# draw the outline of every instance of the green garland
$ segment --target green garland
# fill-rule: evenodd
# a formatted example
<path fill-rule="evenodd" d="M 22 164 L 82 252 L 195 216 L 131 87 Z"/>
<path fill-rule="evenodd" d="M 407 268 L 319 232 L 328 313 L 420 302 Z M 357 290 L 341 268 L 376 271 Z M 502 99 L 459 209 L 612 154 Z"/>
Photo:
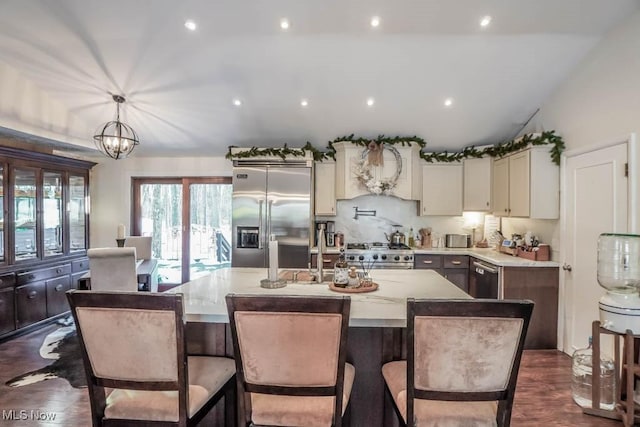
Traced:
<path fill-rule="evenodd" d="M 462 151 L 450 153 L 446 151 L 433 153 L 426 153 L 422 151 L 426 146 L 426 141 L 418 136 L 404 137 L 387 137 L 380 135 L 375 139 L 355 138 L 353 134 L 337 138 L 328 142 L 327 151 L 323 152 L 315 148 L 308 141 L 303 148 L 289 148 L 286 144 L 281 148 L 267 148 L 261 149 L 254 147 L 238 153 L 232 154 L 232 149 L 236 146 L 230 146 L 226 155 L 227 159 L 256 157 L 263 156 L 276 156 L 284 159 L 289 156 L 298 157 L 305 157 L 307 152 L 312 153 L 314 160 L 319 161 L 327 159 L 335 159 L 336 150 L 333 145 L 339 142 L 349 142 L 358 146 L 367 147 L 372 143 L 380 144 L 410 146 L 416 143 L 420 148 L 420 157 L 427 162 L 457 162 L 467 158 L 479 158 L 487 156 L 501 158 L 511 153 L 525 148 L 529 145 L 553 145 L 549 151 L 553 162 L 559 166 L 560 158 L 565 147 L 564 140 L 552 130 L 544 132 L 535 137 L 531 134 L 526 134 L 520 139 L 494 145 L 480 150 L 472 146 L 464 148 Z"/>

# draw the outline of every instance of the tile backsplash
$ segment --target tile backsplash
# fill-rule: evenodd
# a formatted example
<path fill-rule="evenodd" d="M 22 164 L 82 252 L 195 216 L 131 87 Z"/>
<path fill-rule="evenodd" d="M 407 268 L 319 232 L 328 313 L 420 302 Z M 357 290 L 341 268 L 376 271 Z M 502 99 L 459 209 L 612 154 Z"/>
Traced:
<path fill-rule="evenodd" d="M 337 215 L 333 217 L 317 217 L 316 220 L 324 220 L 335 221 L 335 230 L 345 233 L 345 242 L 386 242 L 385 233 L 389 234 L 394 231 L 393 225 L 400 225 L 403 232 L 407 232 L 412 228 L 416 236 L 420 228 L 432 227 L 432 235 L 443 235 L 449 233 L 466 233 L 471 234 L 472 230 L 464 227 L 469 223 L 464 216 L 418 216 L 418 202 L 404 200 L 389 196 L 367 195 L 348 200 L 338 200 L 337 205 Z M 376 216 L 361 216 L 354 220 L 356 206 L 360 210 L 371 210 L 376 211 Z M 476 238 L 480 239 L 482 235 L 482 226 L 476 229 Z"/>
<path fill-rule="evenodd" d="M 399 199 L 389 196 L 365 195 L 353 199 L 337 201 L 337 216 L 317 216 L 317 220 L 335 221 L 335 231 L 344 233 L 346 242 L 386 242 L 385 233 L 389 234 L 394 231 L 394 225 L 401 225 L 401 232 L 408 232 L 412 227 L 415 238 L 420 228 L 431 227 L 433 238 L 441 237 L 449 233 L 457 233 L 472 234 L 470 224 L 475 221 L 480 224 L 475 231 L 475 240 L 479 242 L 484 236 L 484 213 L 466 213 L 462 216 L 418 216 L 418 202 Z M 559 248 L 558 234 L 559 220 L 534 220 L 522 218 L 502 218 L 500 224 L 503 234 L 509 238 L 513 232 L 523 234 L 528 231 L 532 231 L 541 242 L 551 244 L 552 254 L 552 259 L 557 259 Z M 356 206 L 360 210 L 376 211 L 376 216 L 361 216 L 354 220 Z"/>

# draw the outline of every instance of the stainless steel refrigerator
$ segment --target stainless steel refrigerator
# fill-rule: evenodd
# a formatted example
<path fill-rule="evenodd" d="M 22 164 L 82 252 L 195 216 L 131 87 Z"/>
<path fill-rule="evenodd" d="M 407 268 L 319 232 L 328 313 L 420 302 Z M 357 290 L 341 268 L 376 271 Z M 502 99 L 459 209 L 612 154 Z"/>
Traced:
<path fill-rule="evenodd" d="M 278 252 L 279 266 L 287 268 L 306 268 L 309 261 L 309 252 L 311 221 L 311 195 L 312 177 L 311 161 L 283 162 L 262 162 L 235 160 L 232 181 L 233 189 L 232 240 L 232 257 L 231 262 L 233 267 L 268 267 L 269 259 L 269 236 L 273 234 L 278 242 Z"/>

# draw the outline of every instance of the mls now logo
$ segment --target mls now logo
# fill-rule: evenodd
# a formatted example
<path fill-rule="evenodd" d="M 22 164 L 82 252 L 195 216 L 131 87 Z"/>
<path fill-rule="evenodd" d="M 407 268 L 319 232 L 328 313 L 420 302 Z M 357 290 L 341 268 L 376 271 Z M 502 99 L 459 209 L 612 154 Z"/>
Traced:
<path fill-rule="evenodd" d="M 54 421 L 57 413 L 37 410 L 2 410 L 2 420 L 9 421 L 25 420 L 38 421 Z"/>

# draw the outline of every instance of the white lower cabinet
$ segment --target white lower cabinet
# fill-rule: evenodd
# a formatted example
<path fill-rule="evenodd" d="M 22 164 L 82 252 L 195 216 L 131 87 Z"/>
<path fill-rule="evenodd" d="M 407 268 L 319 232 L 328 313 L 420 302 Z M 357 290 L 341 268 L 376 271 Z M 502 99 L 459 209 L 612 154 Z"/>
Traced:
<path fill-rule="evenodd" d="M 431 215 L 449 215 L 458 216 L 462 215 L 463 207 L 463 167 L 461 163 L 436 163 L 434 164 L 427 164 L 422 166 L 422 196 L 420 202 L 420 210 L 419 214 L 422 216 Z"/>

